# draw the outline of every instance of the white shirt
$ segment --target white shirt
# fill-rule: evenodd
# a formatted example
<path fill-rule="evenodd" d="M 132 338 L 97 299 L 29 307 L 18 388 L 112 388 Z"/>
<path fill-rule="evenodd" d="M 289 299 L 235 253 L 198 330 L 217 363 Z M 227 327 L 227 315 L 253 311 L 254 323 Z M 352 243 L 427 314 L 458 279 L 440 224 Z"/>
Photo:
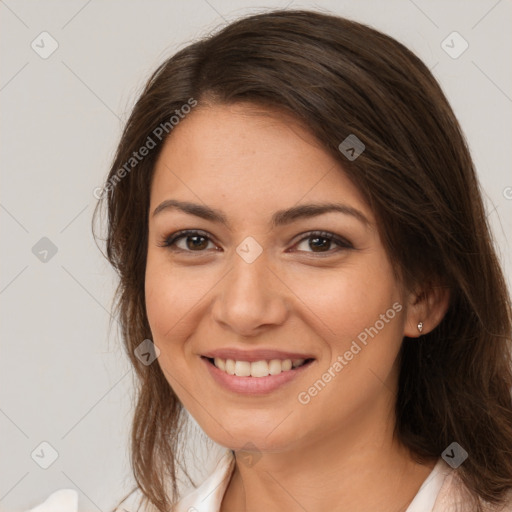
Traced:
<path fill-rule="evenodd" d="M 176 512 L 188 512 L 188 510 L 193 510 L 199 512 L 219 512 L 221 503 L 225 492 L 229 483 L 231 475 L 234 469 L 235 458 L 229 449 L 219 461 L 213 473 L 195 490 L 180 500 L 176 506 Z M 405 512 L 438 512 L 433 507 L 446 476 L 451 468 L 440 458 L 435 467 L 423 483 L 415 497 Z"/>
<path fill-rule="evenodd" d="M 405 512 L 441 512 L 470 511 L 466 508 L 456 508 L 466 503 L 461 482 L 456 472 L 441 457 L 422 485 Z M 219 512 L 221 504 L 235 466 L 235 458 L 230 450 L 225 450 L 211 475 L 199 486 L 183 497 L 175 506 L 174 512 Z M 78 496 L 76 491 L 68 489 L 62 489 L 55 492 L 43 503 L 29 510 L 28 512 L 78 512 Z M 512 491 L 509 500 L 502 512 L 512 511 Z M 129 512 L 138 512 L 134 509 L 120 508 Z M 493 508 L 489 506 L 485 511 L 493 512 Z"/>

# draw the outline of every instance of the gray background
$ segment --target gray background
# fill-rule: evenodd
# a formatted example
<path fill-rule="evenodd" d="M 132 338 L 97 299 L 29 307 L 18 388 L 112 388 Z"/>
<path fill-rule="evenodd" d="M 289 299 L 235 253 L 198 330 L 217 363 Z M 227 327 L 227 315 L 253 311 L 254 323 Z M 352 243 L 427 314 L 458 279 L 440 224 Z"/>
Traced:
<path fill-rule="evenodd" d="M 92 240 L 90 225 L 96 200 L 92 191 L 102 184 L 128 113 L 149 74 L 162 60 L 195 39 L 244 14 L 279 7 L 306 7 L 329 11 L 369 24 L 400 40 L 421 57 L 440 82 L 464 130 L 481 179 L 488 212 L 509 284 L 512 270 L 509 246 L 512 220 L 511 125 L 512 2 L 508 0 L 446 1 L 407 0 L 377 1 L 268 2 L 216 0 L 164 1 L 79 0 L 34 2 L 10 0 L 0 2 L 1 28 L 1 57 L 0 98 L 2 115 L 0 216 L 2 248 L 0 287 L 1 314 L 0 463 L 0 509 L 7 512 L 31 508 L 59 487 L 79 490 L 79 510 L 108 510 L 132 484 L 127 448 L 131 409 L 132 374 L 114 328 L 109 336 L 108 327 L 116 278 Z M 45 440 L 60 454 L 48 469 L 42 469 L 30 455 Z M 470 44 L 457 59 L 449 55 L 440 44 L 455 30 Z M 51 41 L 42 32 L 46 31 L 58 42 L 58 49 L 45 60 L 30 46 L 34 40 L 39 52 L 51 50 Z M 461 50 L 462 40 L 448 39 L 452 54 Z M 44 255 L 46 236 L 58 250 Z M 200 464 L 197 475 L 209 471 L 212 461 Z"/>

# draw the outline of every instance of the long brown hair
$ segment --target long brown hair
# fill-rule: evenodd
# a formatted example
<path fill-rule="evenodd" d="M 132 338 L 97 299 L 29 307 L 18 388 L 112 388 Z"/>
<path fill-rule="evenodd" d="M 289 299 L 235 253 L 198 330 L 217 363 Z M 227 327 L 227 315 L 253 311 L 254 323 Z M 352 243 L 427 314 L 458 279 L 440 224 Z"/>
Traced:
<path fill-rule="evenodd" d="M 470 454 L 456 471 L 475 500 L 499 505 L 512 487 L 512 367 L 510 298 L 493 244 L 472 159 L 460 127 L 438 83 L 421 60 L 396 40 L 363 24 L 314 11 L 286 10 L 253 15 L 236 21 L 217 32 L 186 47 L 160 65 L 148 81 L 125 126 L 99 205 L 105 204 L 108 214 L 106 256 L 120 276 L 115 302 L 123 341 L 137 376 L 137 398 L 132 428 L 131 459 L 135 478 L 145 500 L 164 512 L 177 500 L 177 456 L 183 441 L 184 409 L 157 364 L 146 366 L 134 355 L 134 348 L 152 335 L 146 315 L 144 290 L 150 184 L 156 160 L 170 128 L 168 119 L 193 98 L 199 107 L 207 102 L 225 105 L 248 101 L 272 110 L 287 111 L 297 118 L 343 166 L 348 177 L 356 184 L 375 214 L 387 253 L 404 285 L 449 286 L 451 296 L 449 309 L 438 327 L 418 339 L 404 338 L 401 349 L 395 435 L 420 460 L 437 458 L 454 440 Z M 365 144 L 364 153 L 350 162 L 339 150 L 340 143 L 352 133 Z M 131 169 L 125 169 L 133 153 L 146 144 L 150 135 L 156 146 Z M 168 129 L 160 139 L 154 136 L 156 128 L 167 122 Z"/>

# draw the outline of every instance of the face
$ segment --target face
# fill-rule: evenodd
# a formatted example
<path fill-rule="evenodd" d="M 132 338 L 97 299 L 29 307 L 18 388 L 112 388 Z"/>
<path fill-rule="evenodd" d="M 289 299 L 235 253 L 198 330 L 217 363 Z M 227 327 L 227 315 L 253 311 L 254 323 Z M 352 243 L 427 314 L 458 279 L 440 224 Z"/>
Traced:
<path fill-rule="evenodd" d="M 251 443 L 261 451 L 280 451 L 325 437 L 327 433 L 356 430 L 363 421 L 389 420 L 380 404 L 391 404 L 397 374 L 396 357 L 403 339 L 407 308 L 378 234 L 373 214 L 341 167 L 306 130 L 280 113 L 262 115 L 247 103 L 233 106 L 198 107 L 174 128 L 157 161 L 150 194 L 149 236 L 145 282 L 147 313 L 155 345 L 161 350 L 157 362 L 178 398 L 210 438 L 222 445 L 237 450 Z M 338 209 L 322 210 L 326 204 L 337 205 Z"/>

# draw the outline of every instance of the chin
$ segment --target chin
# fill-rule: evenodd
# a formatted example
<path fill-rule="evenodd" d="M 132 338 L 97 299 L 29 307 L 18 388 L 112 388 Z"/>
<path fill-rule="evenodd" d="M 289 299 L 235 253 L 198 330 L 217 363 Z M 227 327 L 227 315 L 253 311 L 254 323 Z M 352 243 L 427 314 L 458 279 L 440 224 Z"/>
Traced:
<path fill-rule="evenodd" d="M 285 431 L 277 433 L 278 428 L 274 433 L 268 425 L 265 429 L 255 429 L 253 425 L 247 425 L 244 429 L 243 425 L 236 429 L 229 429 L 231 436 L 224 431 L 212 433 L 207 433 L 210 438 L 218 444 L 234 451 L 263 452 L 271 452 L 276 453 L 285 451 L 291 447 L 291 439 L 297 440 L 297 435 L 289 434 Z"/>

